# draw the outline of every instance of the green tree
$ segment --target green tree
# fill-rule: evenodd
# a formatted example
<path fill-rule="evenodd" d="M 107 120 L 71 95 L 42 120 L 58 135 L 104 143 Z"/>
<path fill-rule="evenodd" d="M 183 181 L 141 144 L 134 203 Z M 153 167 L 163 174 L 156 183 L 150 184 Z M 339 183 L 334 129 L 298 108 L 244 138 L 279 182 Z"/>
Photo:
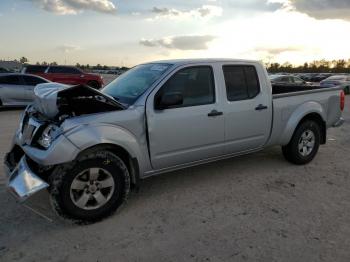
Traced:
<path fill-rule="evenodd" d="M 29 61 L 26 57 L 22 57 L 19 59 L 20 63 L 24 64 L 28 62 Z"/>

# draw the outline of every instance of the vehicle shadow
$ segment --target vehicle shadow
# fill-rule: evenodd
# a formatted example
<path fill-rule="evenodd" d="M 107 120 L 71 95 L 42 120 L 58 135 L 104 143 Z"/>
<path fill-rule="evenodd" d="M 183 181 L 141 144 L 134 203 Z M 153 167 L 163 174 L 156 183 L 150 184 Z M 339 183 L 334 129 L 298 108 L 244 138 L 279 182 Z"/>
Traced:
<path fill-rule="evenodd" d="M 23 110 L 27 107 L 25 106 L 13 106 L 9 107 L 0 107 L 0 112 L 9 111 L 14 111 Z"/>
<path fill-rule="evenodd" d="M 158 201 L 165 195 L 169 196 L 176 195 L 185 190 L 191 190 L 195 192 L 198 185 L 204 187 L 207 185 L 213 186 L 223 184 L 228 178 L 232 182 L 240 183 L 249 178 L 256 168 L 252 163 L 259 163 L 261 170 L 273 167 L 273 170 L 290 165 L 281 156 L 279 148 L 274 148 L 249 155 L 241 156 L 206 164 L 164 174 L 147 178 L 140 181 L 140 190 L 132 190 L 127 203 L 122 206 L 122 210 L 118 211 L 117 215 L 113 215 L 110 219 L 115 219 L 120 213 L 124 217 L 133 212 L 138 208 L 142 209 L 145 202 L 149 202 Z M 44 225 L 45 230 L 52 230 L 64 227 L 70 227 L 74 225 L 73 221 L 59 218 L 52 209 L 49 199 L 48 191 L 44 191 L 34 196 L 27 201 L 24 206 L 16 202 L 0 184 L 0 209 L 7 210 L 4 216 L 0 217 L 0 231 L 2 235 L 6 235 L 12 230 L 25 230 L 27 226 L 40 228 Z M 18 215 L 27 219 L 22 219 L 20 224 L 16 223 Z"/>

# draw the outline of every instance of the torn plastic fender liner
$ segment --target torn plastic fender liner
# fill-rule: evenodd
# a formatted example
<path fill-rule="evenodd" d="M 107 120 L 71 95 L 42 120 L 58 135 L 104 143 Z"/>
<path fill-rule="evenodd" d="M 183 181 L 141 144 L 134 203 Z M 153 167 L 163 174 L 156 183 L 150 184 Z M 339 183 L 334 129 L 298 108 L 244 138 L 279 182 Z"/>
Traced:
<path fill-rule="evenodd" d="M 47 117 L 52 119 L 60 115 L 65 115 L 76 116 L 86 114 L 122 110 L 126 108 L 124 106 L 111 97 L 97 90 L 85 85 L 69 86 L 57 83 L 48 83 L 44 84 L 41 84 L 36 87 L 34 91 L 35 93 L 34 108 Z"/>

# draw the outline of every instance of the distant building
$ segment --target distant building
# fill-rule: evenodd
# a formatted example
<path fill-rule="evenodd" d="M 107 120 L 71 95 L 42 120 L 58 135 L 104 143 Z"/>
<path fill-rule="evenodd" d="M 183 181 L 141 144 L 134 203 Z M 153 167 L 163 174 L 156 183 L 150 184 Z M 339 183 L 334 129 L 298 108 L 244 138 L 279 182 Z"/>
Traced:
<path fill-rule="evenodd" d="M 0 60 L 0 67 L 3 68 L 4 68 L 10 71 L 14 71 L 16 72 L 21 70 L 22 66 L 22 64 L 18 61 L 10 61 Z"/>

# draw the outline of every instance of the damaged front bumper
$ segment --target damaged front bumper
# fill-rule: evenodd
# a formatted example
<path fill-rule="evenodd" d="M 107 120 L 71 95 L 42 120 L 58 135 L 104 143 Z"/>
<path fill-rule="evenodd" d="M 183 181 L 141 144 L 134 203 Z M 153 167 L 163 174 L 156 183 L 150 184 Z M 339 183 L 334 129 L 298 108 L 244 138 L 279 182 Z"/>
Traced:
<path fill-rule="evenodd" d="M 8 190 L 12 193 L 19 202 L 22 202 L 26 200 L 31 196 L 36 193 L 50 186 L 42 179 L 31 170 L 26 160 L 26 156 L 23 156 L 18 163 L 15 168 L 11 170 L 9 162 L 5 160 L 5 173 L 8 178 L 8 182 L 7 186 Z"/>

